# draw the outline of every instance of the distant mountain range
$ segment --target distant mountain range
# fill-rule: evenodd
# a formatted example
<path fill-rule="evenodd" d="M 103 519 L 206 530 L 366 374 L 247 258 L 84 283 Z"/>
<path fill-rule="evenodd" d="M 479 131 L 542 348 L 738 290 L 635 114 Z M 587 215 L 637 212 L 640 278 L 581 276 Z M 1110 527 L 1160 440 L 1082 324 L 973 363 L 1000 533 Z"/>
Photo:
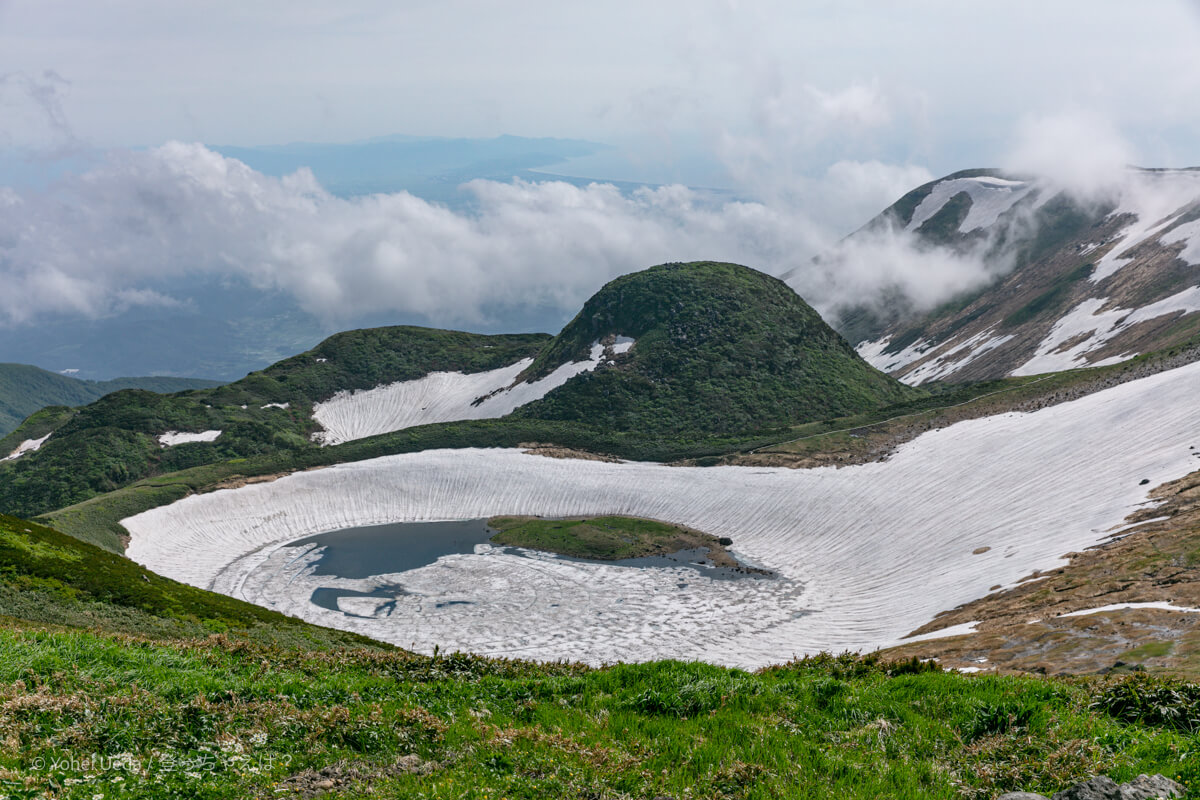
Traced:
<path fill-rule="evenodd" d="M 284 145 L 251 147 L 215 146 L 211 148 L 225 156 L 235 158 L 261 173 L 279 177 L 305 167 L 311 170 L 324 188 L 334 194 L 345 196 L 392 192 L 402 189 L 423 198 L 455 207 L 463 207 L 469 197 L 457 189 L 462 183 L 479 178 L 509 181 L 514 177 L 537 178 L 530 170 L 563 162 L 567 159 L 591 155 L 610 149 L 607 145 L 581 140 L 549 138 L 530 138 L 507 135 L 486 139 L 420 137 L 396 135 L 349 143 L 293 143 Z"/>
<path fill-rule="evenodd" d="M 900 295 L 884 310 L 877 304 L 844 309 L 834 323 L 872 364 L 913 385 L 933 380 L 964 381 L 1033 374 L 1112 363 L 1184 342 L 1200 329 L 1200 170 L 1129 170 L 1120 184 L 1084 200 L 1038 179 L 985 170 L 959 172 L 912 190 L 852 237 L 828 261 L 851 256 L 855 243 L 882 237 L 902 238 L 930 255 L 939 250 L 979 262 L 995 279 L 932 310 L 916 309 Z"/>
<path fill-rule="evenodd" d="M 80 380 L 69 376 L 53 373 L 31 365 L 0 363 L 0 438 L 14 430 L 27 417 L 46 406 L 77 406 L 87 404 L 109 393 L 124 389 L 142 389 L 154 392 L 167 393 L 218 386 L 218 381 L 200 379 L 165 377 L 127 377 L 104 381 Z"/>

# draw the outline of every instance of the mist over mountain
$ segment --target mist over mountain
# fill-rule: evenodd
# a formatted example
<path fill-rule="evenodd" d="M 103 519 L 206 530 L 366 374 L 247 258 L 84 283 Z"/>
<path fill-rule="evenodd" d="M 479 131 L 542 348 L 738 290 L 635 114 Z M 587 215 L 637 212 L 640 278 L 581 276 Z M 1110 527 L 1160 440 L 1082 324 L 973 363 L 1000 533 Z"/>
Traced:
<path fill-rule="evenodd" d="M 962 171 L 913 190 L 845 242 L 824 263 L 829 269 L 847 268 L 869 256 L 902 263 L 898 254 L 909 254 L 924 271 L 946 265 L 963 283 L 950 301 L 922 296 L 894 280 L 887 302 L 866 302 L 840 310 L 837 325 L 873 364 L 913 384 L 941 378 L 960 381 L 1040 373 L 1115 362 L 1187 341 L 1200 327 L 1200 171 L 1128 169 L 1110 172 L 1091 170 L 1078 173 L 1085 183 L 987 170 Z"/>

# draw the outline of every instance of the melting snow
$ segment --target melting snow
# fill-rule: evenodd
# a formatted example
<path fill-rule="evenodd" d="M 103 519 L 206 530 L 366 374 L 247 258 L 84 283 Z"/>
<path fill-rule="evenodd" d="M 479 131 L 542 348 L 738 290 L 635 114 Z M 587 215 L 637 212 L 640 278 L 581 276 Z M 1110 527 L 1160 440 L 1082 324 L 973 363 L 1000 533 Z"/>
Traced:
<path fill-rule="evenodd" d="M 1137 609 L 1156 609 L 1190 613 L 1200 613 L 1200 608 L 1177 606 L 1169 602 L 1131 602 L 1108 605 L 1061 614 L 1060 617 L 1074 617 L 1094 614 L 1111 611 Z"/>
<path fill-rule="evenodd" d="M 954 179 L 939 183 L 914 211 L 912 219 L 905 229 L 914 231 L 940 211 L 951 198 L 965 191 L 971 198 L 971 206 L 959 229 L 964 233 L 993 225 L 997 219 L 1031 191 L 1033 187 L 1026 182 L 987 177 Z"/>
<path fill-rule="evenodd" d="M 1107 298 L 1094 298 L 1085 300 L 1058 320 L 1039 345 L 1035 354 L 1031 359 L 1010 373 L 1015 376 L 1030 375 L 1063 370 L 1084 366 L 1099 366 L 1119 362 L 1138 354 L 1131 353 L 1089 363 L 1084 356 L 1102 347 L 1124 330 L 1138 323 L 1173 313 L 1189 313 L 1200 311 L 1200 285 L 1182 291 L 1167 298 L 1134 310 L 1118 308 L 1105 311 L 1099 311 L 1107 302 Z M 1065 343 L 1081 336 L 1085 337 L 1066 349 L 1061 349 Z"/>
<path fill-rule="evenodd" d="M 904 638 L 904 643 L 910 643 L 919 642 L 968 634 L 973 633 L 979 625 L 979 621 L 966 622 L 944 628 L 928 633 Z"/>
<path fill-rule="evenodd" d="M 985 353 L 998 347 L 1012 339 L 1014 335 L 993 336 L 993 329 L 988 329 L 952 346 L 903 376 L 901 380 L 910 385 L 917 385 L 955 373 Z"/>
<path fill-rule="evenodd" d="M 944 344 L 939 346 L 946 349 L 899 379 L 910 385 L 916 385 L 952 374 L 987 352 L 1000 346 L 1012 339 L 1013 335 L 993 336 L 993 330 L 989 329 L 951 346 Z M 890 373 L 924 357 L 932 351 L 936 352 L 938 346 L 919 340 L 898 353 L 884 353 L 891 336 L 877 341 L 860 343 L 855 350 L 870 364 L 881 371 Z"/>
<path fill-rule="evenodd" d="M 27 453 L 37 451 L 48 439 L 53 434 L 48 434 L 38 439 L 24 440 L 10 455 L 0 458 L 0 461 L 14 460 Z"/>
<path fill-rule="evenodd" d="M 1163 235 L 1160 239 L 1163 243 L 1171 244 L 1183 241 L 1187 242 L 1179 257 L 1190 266 L 1200 265 L 1200 229 L 1200 220 L 1183 224 Z"/>
<path fill-rule="evenodd" d="M 161 446 L 165 447 L 169 447 L 187 443 L 200 442 L 211 442 L 216 440 L 221 434 L 222 430 L 210 430 L 205 432 L 195 433 L 169 431 L 157 437 Z"/>
<path fill-rule="evenodd" d="M 537 381 L 513 384 L 517 376 L 534 361 L 526 359 L 505 367 L 481 373 L 435 372 L 415 380 L 400 382 L 356 392 L 340 392 L 329 400 L 314 406 L 313 417 L 325 430 L 314 434 L 314 440 L 326 444 L 335 444 L 424 424 L 460 420 L 495 418 L 509 414 L 518 407 L 538 399 L 576 375 L 594 369 L 603 359 L 604 347 L 594 342 L 588 360 L 563 364 L 549 375 Z M 618 340 L 626 352 L 633 344 L 633 340 Z"/>
<path fill-rule="evenodd" d="M 1132 214 L 1135 218 L 1118 236 L 1118 240 L 1098 263 L 1089 278 L 1094 284 L 1116 272 L 1132 260 L 1126 253 L 1138 245 L 1161 233 L 1178 219 L 1180 212 L 1200 197 L 1200 173 L 1182 172 L 1148 173 L 1133 172 L 1123 189 L 1114 215 Z M 1177 232 L 1173 231 L 1161 240 L 1168 243 L 1192 236 L 1195 231 L 1190 228 L 1187 232 L 1170 239 Z M 1200 260 L 1196 245 L 1189 242 L 1186 258 Z"/>
<path fill-rule="evenodd" d="M 891 340 L 891 335 L 882 339 L 875 341 L 862 342 L 855 348 L 857 353 L 872 366 L 884 372 L 891 372 L 907 365 L 921 358 L 933 346 L 920 339 L 897 353 L 890 353 L 884 352 Z"/>
<path fill-rule="evenodd" d="M 1147 505 L 1147 489 L 1194 470 L 1189 446 L 1199 425 L 1200 362 L 1037 411 L 961 422 L 905 443 L 887 462 L 808 470 L 681 467 L 537 458 L 512 450 L 443 450 L 392 456 L 291 475 L 273 482 L 193 496 L 122 521 L 132 536 L 127 555 L 163 575 L 247 599 L 320 624 L 352 630 L 427 652 L 437 645 L 491 654 L 600 662 L 672 657 L 750 666 L 782 661 L 799 654 L 892 645 L 942 611 L 988 594 L 990 587 L 1064 564 L 1063 555 L 1101 542 L 1129 513 Z M 403 574 L 350 581 L 312 575 L 313 554 L 288 545 L 301 537 L 355 526 L 519 514 L 561 516 L 606 513 L 660 518 L 732 537 L 740 554 L 780 574 L 776 580 L 717 581 L 683 572 L 526 557 L 485 546 Z M 369 591 L 393 588 L 395 597 L 344 600 L 354 617 L 311 604 L 311 592 L 322 585 Z"/>

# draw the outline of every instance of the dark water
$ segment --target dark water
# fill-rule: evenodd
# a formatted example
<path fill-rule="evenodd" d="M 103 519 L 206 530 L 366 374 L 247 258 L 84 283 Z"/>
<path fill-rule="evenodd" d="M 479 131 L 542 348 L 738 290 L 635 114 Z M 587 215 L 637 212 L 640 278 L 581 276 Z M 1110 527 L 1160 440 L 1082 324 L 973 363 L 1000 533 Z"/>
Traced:
<path fill-rule="evenodd" d="M 317 535 L 295 542 L 291 546 L 317 546 L 326 548 L 316 566 L 315 575 L 330 575 L 352 579 L 363 579 L 376 575 L 403 572 L 432 564 L 444 555 L 473 553 L 477 544 L 487 543 L 495 531 L 487 527 L 485 519 L 459 521 L 389 524 L 348 529 Z"/>
<path fill-rule="evenodd" d="M 445 555 L 473 553 L 477 544 L 488 543 L 496 531 L 488 527 L 485 519 L 418 523 L 401 523 L 346 529 L 317 535 L 292 543 L 293 547 L 324 547 L 312 574 L 352 579 L 363 579 L 378 575 L 400 573 L 432 564 Z M 715 566 L 707 560 L 704 547 L 665 555 L 612 561 L 601 561 L 548 554 L 552 558 L 583 563 L 599 563 L 639 568 L 689 568 L 706 577 L 725 580 L 770 577 L 761 573 Z M 315 605 L 339 612 L 337 601 L 342 597 L 375 597 L 389 601 L 382 611 L 395 604 L 396 598 L 407 593 L 398 585 L 389 585 L 367 592 L 335 588 L 320 588 L 314 591 L 311 600 Z M 503 547 L 506 554 L 523 555 L 519 548 Z M 687 582 L 679 582 L 678 588 L 687 588 Z"/>

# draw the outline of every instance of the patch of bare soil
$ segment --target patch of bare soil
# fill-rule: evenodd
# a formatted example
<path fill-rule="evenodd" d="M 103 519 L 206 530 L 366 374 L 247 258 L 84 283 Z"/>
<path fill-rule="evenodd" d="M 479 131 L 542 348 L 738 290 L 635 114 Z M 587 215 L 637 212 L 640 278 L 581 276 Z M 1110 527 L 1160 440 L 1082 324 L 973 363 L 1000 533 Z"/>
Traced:
<path fill-rule="evenodd" d="M 555 445 L 534 442 L 536 443 L 521 443 L 517 446 L 522 448 L 525 454 L 535 455 L 563 459 L 575 459 L 616 463 L 620 463 L 621 459 L 613 456 L 568 448 Z"/>
<path fill-rule="evenodd" d="M 1150 495 L 1164 503 L 1133 514 L 1127 521 L 1136 527 L 1120 529 L 1109 542 L 1069 556 L 1069 565 L 1047 572 L 1030 575 L 1014 588 L 987 596 L 944 613 L 913 633 L 920 634 L 978 620 L 976 633 L 904 645 L 889 651 L 889 656 L 937 657 L 945 666 L 1061 673 L 1101 672 L 1128 666 L 1191 674 L 1200 673 L 1200 614 L 1158 609 L 1127 609 L 1065 618 L 1066 613 L 1124 603 L 1167 602 L 1183 607 L 1200 607 L 1200 470 L 1154 489 Z"/>
<path fill-rule="evenodd" d="M 285 471 L 276 473 L 252 476 L 233 475 L 223 480 L 205 487 L 201 491 L 205 493 L 225 489 L 235 489 L 254 484 L 269 483 L 298 471 L 310 471 L 324 468 L 322 465 L 304 470 Z"/>
<path fill-rule="evenodd" d="M 317 798 L 329 792 L 340 791 L 353 787 L 359 787 L 384 778 L 408 774 L 427 775 L 439 768 L 437 763 L 424 760 L 416 755 L 405 755 L 390 765 L 383 766 L 360 764 L 343 761 L 315 770 L 309 770 L 289 777 L 276 787 L 273 797 Z"/>

